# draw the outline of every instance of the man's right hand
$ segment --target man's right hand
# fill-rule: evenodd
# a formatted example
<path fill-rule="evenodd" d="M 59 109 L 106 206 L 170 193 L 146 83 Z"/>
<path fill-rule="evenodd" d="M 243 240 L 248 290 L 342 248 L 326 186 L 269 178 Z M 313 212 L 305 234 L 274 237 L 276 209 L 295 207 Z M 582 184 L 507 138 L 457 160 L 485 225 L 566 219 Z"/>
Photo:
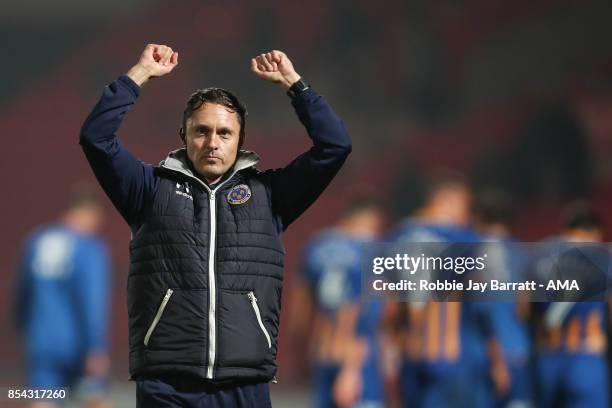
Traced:
<path fill-rule="evenodd" d="M 127 76 L 131 78 L 134 82 L 140 86 L 144 85 L 150 78 L 163 76 L 171 72 L 178 64 L 178 52 L 173 51 L 172 48 L 165 45 L 152 44 L 148 44 L 141 55 L 137 64 L 128 71 Z"/>

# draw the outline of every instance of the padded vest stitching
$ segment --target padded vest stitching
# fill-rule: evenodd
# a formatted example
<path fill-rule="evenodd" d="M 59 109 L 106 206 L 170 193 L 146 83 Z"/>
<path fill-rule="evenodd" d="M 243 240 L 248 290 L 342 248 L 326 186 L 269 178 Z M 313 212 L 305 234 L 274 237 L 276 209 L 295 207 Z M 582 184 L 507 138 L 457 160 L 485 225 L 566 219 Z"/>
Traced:
<path fill-rule="evenodd" d="M 196 274 L 205 275 L 205 272 L 189 271 L 177 270 L 174 270 L 170 271 L 161 271 L 149 272 L 151 271 L 143 272 L 131 272 L 128 274 L 128 278 L 134 276 L 144 275 L 165 274 Z M 203 289 L 208 290 L 208 287 L 204 288 L 188 288 L 191 289 Z"/>
<path fill-rule="evenodd" d="M 222 263 L 227 263 L 232 262 L 236 263 L 247 262 L 263 264 L 276 266 L 277 267 L 282 268 L 284 267 L 284 263 L 275 263 L 271 262 L 261 261 L 250 259 L 232 260 L 228 259 L 226 260 L 217 260 L 217 262 Z M 258 273 L 254 273 L 255 276 Z"/>
<path fill-rule="evenodd" d="M 223 232 L 217 231 L 217 235 L 237 234 L 251 234 L 269 236 L 274 237 L 278 237 L 278 235 L 276 234 L 272 234 L 256 232 L 246 231 L 225 231 Z"/>
<path fill-rule="evenodd" d="M 150 258 L 147 260 L 133 261 L 130 263 L 134 264 L 148 262 L 153 262 L 159 260 L 173 261 L 178 260 L 184 260 L 186 259 L 191 260 L 204 261 L 206 260 L 202 258 L 184 257 L 168 257 L 167 256 L 163 257 Z"/>
<path fill-rule="evenodd" d="M 285 252 L 284 252 L 272 247 L 259 246 L 255 245 L 228 245 L 224 246 L 218 246 L 217 249 L 234 248 L 256 248 L 269 250 L 285 255 Z"/>
<path fill-rule="evenodd" d="M 282 282 L 283 281 L 283 277 L 282 275 L 280 276 L 268 274 L 264 274 L 258 273 L 257 274 L 253 273 L 231 273 L 227 272 L 226 274 L 224 271 L 223 276 L 229 275 L 244 276 L 259 276 L 271 278 L 278 280 Z"/>
<path fill-rule="evenodd" d="M 137 247 L 132 247 L 132 250 L 144 249 L 145 248 L 159 246 L 164 247 L 185 246 L 193 247 L 194 244 L 191 242 L 186 242 L 184 243 L 175 243 L 171 244 L 157 243 L 151 243 L 143 244 Z"/>

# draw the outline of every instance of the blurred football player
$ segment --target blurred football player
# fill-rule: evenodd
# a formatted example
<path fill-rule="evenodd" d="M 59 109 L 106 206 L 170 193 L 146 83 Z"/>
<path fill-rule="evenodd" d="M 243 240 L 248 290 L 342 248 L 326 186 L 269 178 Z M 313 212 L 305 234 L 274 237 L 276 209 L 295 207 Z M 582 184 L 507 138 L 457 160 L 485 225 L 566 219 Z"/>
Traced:
<path fill-rule="evenodd" d="M 377 329 L 382 308 L 380 303 L 370 302 L 361 303 L 360 295 L 361 283 L 360 257 L 362 244 L 372 241 L 380 233 L 383 223 L 383 215 L 379 202 L 366 196 L 353 199 L 336 227 L 322 231 L 312 238 L 304 251 L 302 273 L 310 292 L 315 311 L 313 338 L 315 342 L 313 376 L 314 407 L 383 407 L 383 388 L 377 363 L 379 355 L 377 337 Z"/>
<path fill-rule="evenodd" d="M 106 245 L 98 235 L 103 219 L 103 210 L 94 193 L 82 189 L 74 194 L 68 209 L 58 222 L 38 228 L 26 241 L 18 273 L 16 304 L 16 323 L 24 336 L 28 377 L 28 386 L 47 389 L 63 387 L 70 388 L 69 394 L 86 400 L 88 407 L 108 407 L 106 399 L 109 367 L 108 350 L 108 319 L 110 303 L 109 282 L 109 255 Z M 31 405 L 37 407 L 54 406 L 45 401 Z"/>
<path fill-rule="evenodd" d="M 544 408 L 554 407 L 577 408 L 601 408 L 609 406 L 608 384 L 608 371 L 606 355 L 607 346 L 605 333 L 607 317 L 605 294 L 599 301 L 535 303 L 536 361 L 537 389 L 538 406 Z M 565 216 L 564 229 L 559 237 L 547 240 L 543 246 L 542 253 L 534 262 L 534 271 L 540 279 L 555 278 L 560 273 L 567 274 L 585 275 L 592 271 L 606 278 L 610 255 L 609 248 L 603 245 L 595 245 L 603 241 L 603 231 L 600 217 L 587 202 L 576 202 L 569 206 Z"/>
<path fill-rule="evenodd" d="M 499 353 L 490 353 L 499 349 L 488 346 L 493 343 L 487 308 L 477 302 L 441 302 L 429 300 L 406 303 L 387 303 L 384 320 L 386 329 L 398 340 L 402 358 L 399 379 L 404 405 L 408 407 L 481 407 L 490 406 L 492 398 L 488 384 L 488 358 L 500 374 L 495 377 L 500 383 L 499 388 L 507 387 L 508 378 L 507 371 Z M 396 243 L 477 243 L 481 238 L 468 227 L 470 220 L 472 196 L 468 184 L 460 175 L 441 173 L 432 180 L 425 204 L 414 216 L 406 219 L 391 233 L 390 240 Z"/>
<path fill-rule="evenodd" d="M 529 368 L 530 356 L 530 341 L 526 319 L 528 311 L 526 300 L 513 291 L 509 291 L 503 294 L 497 294 L 504 299 L 492 299 L 488 306 L 493 332 L 500 345 L 502 354 L 508 368 L 510 384 L 506 389 L 496 389 L 496 405 L 500 407 L 510 407 L 515 408 L 532 406 L 531 377 Z M 475 226 L 479 233 L 483 235 L 483 252 L 488 254 L 487 270 L 488 278 L 506 282 L 517 282 L 524 280 L 526 257 L 521 248 L 512 237 L 510 227 L 512 215 L 508 197 L 502 192 L 497 190 L 488 190 L 478 195 L 475 207 Z M 494 381 L 494 384 L 500 384 L 504 381 Z M 501 375 L 493 371 L 491 375 Z"/>

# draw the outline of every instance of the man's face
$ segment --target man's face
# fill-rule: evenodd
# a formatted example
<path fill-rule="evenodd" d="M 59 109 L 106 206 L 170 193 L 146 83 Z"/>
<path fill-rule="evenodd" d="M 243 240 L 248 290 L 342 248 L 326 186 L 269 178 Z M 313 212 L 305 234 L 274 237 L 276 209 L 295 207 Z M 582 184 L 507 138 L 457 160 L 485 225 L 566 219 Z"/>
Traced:
<path fill-rule="evenodd" d="M 347 226 L 356 237 L 361 237 L 365 239 L 371 239 L 377 236 L 381 233 L 384 226 L 384 218 L 382 213 L 377 209 L 369 208 L 367 209 L 362 209 L 350 216 L 347 222 Z"/>
<path fill-rule="evenodd" d="M 466 225 L 470 222 L 471 208 L 471 193 L 467 188 L 460 186 L 448 186 L 440 189 L 433 194 L 432 202 L 439 222 L 448 223 L 455 225 Z"/>
<path fill-rule="evenodd" d="M 191 116 L 186 122 L 186 133 L 185 140 L 188 157 L 197 172 L 210 184 L 218 182 L 221 178 L 233 165 L 237 156 L 239 142 L 240 124 L 238 120 L 238 114 L 222 105 L 210 103 L 204 103 L 200 108 L 193 112 Z"/>

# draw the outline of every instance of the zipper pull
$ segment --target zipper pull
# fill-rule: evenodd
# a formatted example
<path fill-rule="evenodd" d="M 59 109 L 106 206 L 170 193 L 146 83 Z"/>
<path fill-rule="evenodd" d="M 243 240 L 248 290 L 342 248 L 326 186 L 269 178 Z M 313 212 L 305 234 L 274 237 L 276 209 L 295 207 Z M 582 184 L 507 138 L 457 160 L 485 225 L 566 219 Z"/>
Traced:
<path fill-rule="evenodd" d="M 274 376 L 272 380 L 273 385 L 274 384 L 277 384 L 278 382 L 278 380 L 276 376 Z"/>
<path fill-rule="evenodd" d="M 173 291 L 172 289 L 168 289 L 164 297 L 164 301 L 166 301 L 167 302 L 171 295 L 172 295 Z"/>
<path fill-rule="evenodd" d="M 210 200 L 213 201 L 215 200 L 215 191 L 213 190 L 211 190 L 210 195 Z"/>

